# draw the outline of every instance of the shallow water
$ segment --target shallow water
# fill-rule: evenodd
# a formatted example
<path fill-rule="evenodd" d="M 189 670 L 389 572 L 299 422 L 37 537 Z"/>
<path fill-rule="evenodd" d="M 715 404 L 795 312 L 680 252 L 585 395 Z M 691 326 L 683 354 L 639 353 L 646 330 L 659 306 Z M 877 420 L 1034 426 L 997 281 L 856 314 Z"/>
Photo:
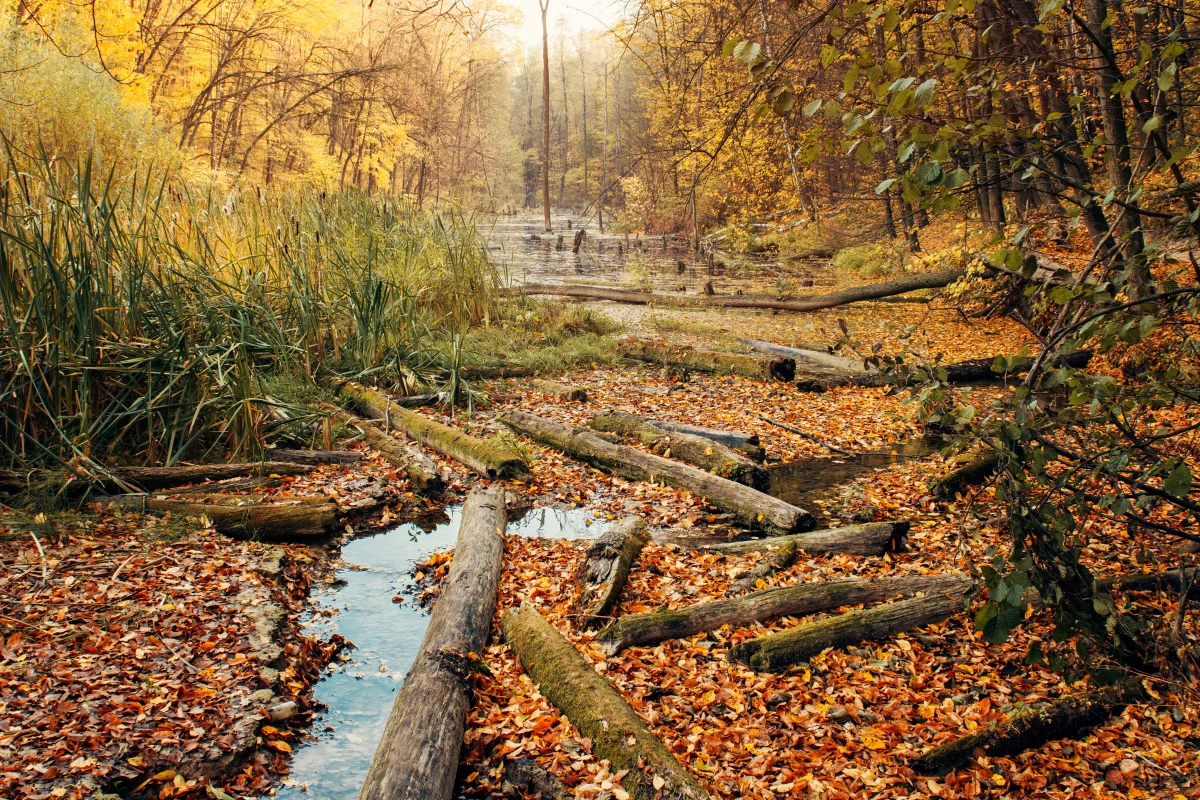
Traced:
<path fill-rule="evenodd" d="M 313 589 L 313 611 L 305 621 L 307 633 L 324 636 L 337 632 L 355 645 L 348 661 L 336 663 L 315 688 L 315 698 L 329 709 L 315 719 L 311 731 L 316 736 L 295 748 L 291 773 L 279 790 L 278 797 L 312 800 L 352 800 L 357 797 L 387 719 L 394 698 L 419 647 L 428 623 L 428 613 L 412 601 L 414 585 L 409 575 L 413 562 L 454 546 L 461 521 L 461 507 L 447 509 L 448 521 L 424 528 L 412 522 L 376 535 L 356 539 L 342 546 L 342 558 L 346 566 L 337 573 L 338 583 Z M 589 525 L 592 515 L 584 510 L 533 509 L 508 526 L 508 532 L 532 537 L 581 538 L 597 536 L 608 523 Z M 397 594 L 404 597 L 402 604 L 391 600 Z M 320 612 L 334 610 L 332 617 Z"/>

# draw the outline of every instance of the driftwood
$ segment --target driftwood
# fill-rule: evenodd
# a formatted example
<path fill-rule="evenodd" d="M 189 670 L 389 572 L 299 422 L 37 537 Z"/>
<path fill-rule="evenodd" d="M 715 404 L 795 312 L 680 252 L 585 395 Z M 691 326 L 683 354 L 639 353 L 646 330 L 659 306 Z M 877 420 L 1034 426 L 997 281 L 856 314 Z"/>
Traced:
<path fill-rule="evenodd" d="M 742 453 L 753 460 L 760 463 L 765 460 L 765 452 L 758 435 L 735 431 L 723 430 L 666 421 L 653 420 L 646 418 L 640 418 L 651 425 L 670 431 L 690 434 L 711 440 Z"/>
<path fill-rule="evenodd" d="M 679 432 L 665 430 L 636 416 L 615 412 L 610 412 L 597 415 L 588 423 L 591 428 L 602 432 L 618 434 L 627 438 L 635 438 L 655 452 L 684 461 L 714 474 L 763 491 L 769 489 L 770 477 L 766 470 L 746 457 L 710 439 Z"/>
<path fill-rule="evenodd" d="M 617 603 L 636 559 L 649 540 L 646 523 L 641 517 L 631 516 L 622 520 L 596 539 L 587 549 L 585 562 L 581 566 L 579 578 L 581 590 L 577 605 L 585 625 L 593 625 L 609 615 Z"/>
<path fill-rule="evenodd" d="M 777 671 L 805 660 L 827 648 L 842 647 L 882 638 L 918 627 L 944 621 L 963 609 L 976 588 L 975 582 L 967 576 L 947 576 L 947 583 L 936 593 L 854 611 L 797 626 L 780 632 L 766 635 L 741 643 L 730 650 L 729 659 L 742 662 L 759 671 Z"/>
<path fill-rule="evenodd" d="M 905 544 L 909 527 L 908 522 L 880 522 L 826 529 L 794 535 L 709 544 L 690 545 L 693 549 L 731 555 L 773 551 L 793 544 L 801 552 L 817 555 L 840 554 L 875 556 L 901 549 Z"/>
<path fill-rule="evenodd" d="M 501 625 L 506 643 L 518 657 L 523 668 L 547 700 L 562 712 L 582 735 L 591 739 L 595 757 L 608 760 L 613 771 L 628 770 L 623 787 L 634 800 L 699 800 L 710 797 L 697 781 L 650 731 L 642 720 L 621 696 L 528 601 L 517 610 L 502 614 Z"/>
<path fill-rule="evenodd" d="M 1145 692 L 1133 683 L 1126 683 L 1016 712 L 1004 720 L 990 724 L 970 735 L 953 739 L 928 749 L 911 766 L 919 774 L 943 774 L 954 768 L 967 764 L 977 750 L 989 757 L 1011 757 L 1055 739 L 1075 738 L 1124 710 L 1127 705 L 1140 699 Z"/>
<path fill-rule="evenodd" d="M 249 476 L 286 476 L 306 474 L 312 470 L 313 466 L 279 461 L 261 461 L 259 462 L 189 465 L 165 467 L 128 467 L 109 470 L 112 477 L 104 476 L 82 475 L 55 470 L 34 470 L 26 473 L 0 469 L 0 491 L 10 493 L 45 491 L 55 493 L 62 491 L 71 496 L 81 496 L 91 487 L 112 493 L 125 491 L 130 488 L 137 490 L 150 491 L 208 481 L 218 481 Z"/>
<path fill-rule="evenodd" d="M 761 590 L 733 599 L 704 603 L 676 610 L 665 610 L 627 616 L 613 621 L 596 636 L 609 656 L 632 646 L 655 644 L 664 640 L 684 638 L 702 632 L 718 629 L 725 625 L 740 627 L 784 616 L 800 616 L 851 605 L 876 602 L 890 598 L 956 591 L 963 579 L 956 575 L 932 575 L 861 579 L 842 579 Z"/>
<path fill-rule="evenodd" d="M 512 293 L 528 295 L 548 295 L 589 300 L 605 300 L 619 303 L 641 305 L 688 306 L 764 309 L 810 312 L 857 302 L 876 300 L 922 289 L 943 288 L 967 274 L 961 269 L 949 269 L 936 272 L 902 277 L 891 281 L 865 285 L 829 293 L 787 300 L 758 296 L 719 296 L 693 295 L 681 296 L 659 295 L 632 290 L 615 289 L 601 286 L 529 284 L 511 289 Z"/>
<path fill-rule="evenodd" d="M 813 528 L 814 519 L 811 513 L 746 486 L 711 474 L 695 467 L 639 450 L 630 446 L 611 443 L 584 428 L 571 428 L 558 422 L 520 411 L 509 411 L 499 416 L 498 421 L 544 445 L 556 448 L 576 459 L 628 479 L 665 484 L 689 491 L 712 505 L 735 514 L 743 524 L 774 534 L 787 534 Z"/>
<path fill-rule="evenodd" d="M 409 410 L 391 406 L 387 397 L 374 390 L 348 381 L 339 388 L 340 396 L 358 411 L 376 419 L 383 419 L 385 429 L 394 427 L 402 431 L 417 442 L 452 458 L 487 478 L 528 477 L 529 470 L 515 451 L 494 441 L 478 439 L 459 430 L 429 419 Z"/>
<path fill-rule="evenodd" d="M 502 488 L 474 489 L 467 498 L 451 567 L 432 612 L 421 646 L 394 702 L 386 726 L 360 794 L 360 800 L 427 800 L 452 798 L 468 712 L 472 701 L 471 677 L 490 637 L 503 559 L 506 519 L 505 496 Z"/>
<path fill-rule="evenodd" d="M 284 504 L 253 503 L 241 506 L 223 502 L 217 504 L 156 498 L 144 495 L 127 495 L 117 498 L 117 504 L 124 509 L 140 513 L 169 514 L 193 518 L 208 517 L 218 532 L 236 538 L 291 541 L 327 535 L 337 522 L 339 509 L 333 502 Z"/>
<path fill-rule="evenodd" d="M 969 487 L 981 484 L 997 471 L 1000 459 L 998 451 L 984 453 L 966 453 L 956 456 L 953 462 L 959 465 L 942 477 L 931 480 L 927 486 L 931 494 L 940 498 L 951 498 L 963 492 Z"/>
<path fill-rule="evenodd" d="M 587 390 L 547 380 L 534 379 L 529 381 L 530 385 L 541 393 L 561 398 L 568 401 L 584 403 L 588 401 Z"/>
<path fill-rule="evenodd" d="M 330 415 L 340 423 L 348 427 L 356 427 L 362 432 L 364 441 L 381 455 L 386 461 L 402 471 L 418 493 L 430 496 L 440 494 L 443 488 L 443 482 L 436 464 L 427 456 L 418 449 L 398 440 L 371 423 L 364 420 L 359 420 L 340 410 L 329 407 Z"/>
<path fill-rule="evenodd" d="M 266 452 L 273 460 L 285 462 L 314 465 L 323 464 L 353 464 L 362 461 L 362 454 L 355 451 L 313 450 L 278 448 L 274 448 Z"/>
<path fill-rule="evenodd" d="M 757 356 L 713 351 L 699 351 L 689 348 L 675 347 L 637 339 L 623 339 L 618 342 L 618 350 L 623 356 L 637 360 L 662 365 L 681 367 L 692 371 L 728 375 L 735 375 L 760 381 L 792 381 L 795 376 L 795 364 L 794 359 Z"/>

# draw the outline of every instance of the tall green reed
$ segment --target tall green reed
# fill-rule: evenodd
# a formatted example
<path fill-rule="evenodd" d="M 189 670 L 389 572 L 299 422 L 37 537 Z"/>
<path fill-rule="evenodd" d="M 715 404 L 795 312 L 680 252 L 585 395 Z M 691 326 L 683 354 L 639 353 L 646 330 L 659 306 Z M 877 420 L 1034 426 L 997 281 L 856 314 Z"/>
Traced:
<path fill-rule="evenodd" d="M 379 373 L 414 382 L 441 364 L 436 339 L 494 319 L 499 279 L 471 222 L 453 213 L 421 213 L 405 204 L 352 192 L 330 194 L 306 187 L 277 192 L 231 192 L 190 186 L 178 176 L 151 168 L 121 178 L 89 161 L 73 166 L 49 158 L 27 159 L 8 149 L 0 173 L 0 459 L 13 466 L 97 464 L 97 459 L 170 463 L 221 453 L 255 456 L 274 427 L 297 413 L 275 414 L 259 383 L 265 375 L 287 374 L 308 382 L 322 369 L 358 376 Z"/>

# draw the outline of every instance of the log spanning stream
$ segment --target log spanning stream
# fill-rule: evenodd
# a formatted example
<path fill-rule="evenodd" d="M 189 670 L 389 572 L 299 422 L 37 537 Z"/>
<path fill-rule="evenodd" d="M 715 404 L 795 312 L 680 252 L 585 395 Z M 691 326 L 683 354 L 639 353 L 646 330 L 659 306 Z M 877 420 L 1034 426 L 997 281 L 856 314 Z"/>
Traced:
<path fill-rule="evenodd" d="M 337 582 L 313 590 L 313 609 L 305 618 L 306 633 L 326 637 L 337 632 L 356 646 L 346 651 L 350 660 L 335 663 L 315 689 L 315 698 L 328 709 L 315 719 L 311 732 L 316 736 L 295 748 L 290 774 L 276 796 L 308 800 L 351 800 L 357 798 L 384 728 L 394 698 L 421 643 L 429 620 L 428 612 L 414 602 L 411 571 L 415 562 L 454 547 L 461 519 L 461 506 L 447 510 L 450 520 L 426 530 L 411 522 L 377 535 L 356 539 L 342 546 L 343 568 L 337 572 Z M 535 509 L 508 525 L 508 532 L 532 537 L 569 538 L 594 538 L 606 529 L 608 522 L 591 523 L 592 513 L 582 510 Z M 393 596 L 403 596 L 403 602 L 393 602 Z"/>

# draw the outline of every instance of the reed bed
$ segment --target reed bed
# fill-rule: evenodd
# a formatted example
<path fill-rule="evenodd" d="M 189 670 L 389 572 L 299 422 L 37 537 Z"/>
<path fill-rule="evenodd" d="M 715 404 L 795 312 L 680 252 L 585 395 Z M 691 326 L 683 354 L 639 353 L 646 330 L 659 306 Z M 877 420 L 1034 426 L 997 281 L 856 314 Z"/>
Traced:
<path fill-rule="evenodd" d="M 355 376 L 384 374 L 411 381 L 444 363 L 446 356 L 437 342 L 454 341 L 497 315 L 498 278 L 472 222 L 452 212 L 419 212 L 403 203 L 350 191 L 331 195 L 316 189 L 234 192 L 190 186 L 179 175 L 151 169 L 119 178 L 90 161 L 74 167 L 48 158 L 26 159 L 8 149 L 0 174 L 0 460 L 12 467 L 45 466 L 103 470 L 102 463 L 169 463 L 227 455 L 256 456 L 273 426 L 295 423 L 306 412 L 268 396 L 262 386 L 283 376 L 310 383 L 322 368 Z"/>

